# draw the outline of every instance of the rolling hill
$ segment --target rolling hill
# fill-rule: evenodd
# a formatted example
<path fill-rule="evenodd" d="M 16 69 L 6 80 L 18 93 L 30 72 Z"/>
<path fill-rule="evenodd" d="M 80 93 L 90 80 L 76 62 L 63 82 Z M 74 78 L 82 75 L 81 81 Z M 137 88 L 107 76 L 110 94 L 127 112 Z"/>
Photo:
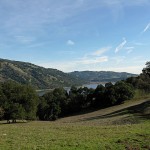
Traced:
<path fill-rule="evenodd" d="M 88 125 L 108 125 L 123 124 L 121 125 L 128 124 L 133 124 L 141 122 L 144 120 L 149 120 L 150 118 L 150 99 L 148 98 L 144 99 L 127 101 L 126 102 L 121 104 L 121 105 L 112 106 L 107 108 L 102 109 L 89 112 L 87 111 L 84 112 L 79 114 L 75 114 L 72 116 L 65 117 L 57 120 L 57 122 L 62 123 L 72 123 Z"/>
<path fill-rule="evenodd" d="M 33 86 L 37 89 L 50 89 L 62 86 L 81 85 L 85 82 L 83 81 L 78 79 L 68 74 L 63 72 L 56 69 L 50 69 L 52 68 L 47 69 L 43 67 L 42 67 L 29 63 L 17 61 L 13 61 L 4 59 L 0 59 L 0 82 L 3 82 L 8 80 L 15 81 L 22 84 L 29 84 Z"/>
<path fill-rule="evenodd" d="M 88 84 L 92 82 L 113 82 L 124 79 L 131 76 L 137 76 L 134 74 L 127 73 L 125 72 L 121 73 L 108 71 L 98 71 L 100 72 L 94 71 L 80 71 L 82 72 L 77 71 L 69 73 L 65 73 L 56 69 L 48 68 L 41 67 L 27 62 L 14 61 L 5 59 L 0 59 L 0 82 L 4 82 L 9 80 L 17 82 L 23 84 L 28 84 L 33 86 L 37 89 L 51 89 L 62 86 L 62 87 L 67 86 Z"/>

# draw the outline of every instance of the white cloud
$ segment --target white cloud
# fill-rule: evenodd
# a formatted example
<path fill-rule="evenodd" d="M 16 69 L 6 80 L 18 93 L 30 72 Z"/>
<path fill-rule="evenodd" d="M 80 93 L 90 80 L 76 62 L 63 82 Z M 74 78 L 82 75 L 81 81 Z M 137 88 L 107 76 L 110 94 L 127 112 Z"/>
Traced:
<path fill-rule="evenodd" d="M 75 45 L 75 42 L 71 40 L 68 40 L 67 43 L 67 45 L 71 45 L 69 46 Z"/>
<path fill-rule="evenodd" d="M 29 29 L 30 27 L 34 28 L 39 26 L 40 25 L 56 22 L 66 19 L 70 18 L 80 13 L 85 12 L 91 10 L 95 8 L 109 8 L 111 12 L 111 16 L 112 14 L 116 19 L 120 15 L 124 8 L 124 7 L 129 6 L 141 5 L 143 4 L 147 5 L 150 3 L 149 0 L 138 0 L 134 1 L 126 0 L 127 1 L 121 0 L 95 0 L 93 3 L 93 0 L 80 0 L 72 1 L 68 0 L 60 1 L 44 0 L 45 1 L 37 0 L 32 1 L 30 0 L 23 1 L 13 0 L 2 0 L 4 1 L 0 1 L 0 5 L 4 8 L 9 8 L 9 10 L 13 13 L 6 12 L 5 9 L 1 9 L 0 12 L 1 14 L 5 14 L 5 16 L 0 20 L 0 22 L 3 26 L 3 24 L 12 29 L 12 27 L 15 28 L 20 28 L 24 29 L 25 27 Z M 2 19 L 3 21 L 2 23 L 1 21 Z"/>
<path fill-rule="evenodd" d="M 98 64 L 92 64 L 94 63 L 89 64 L 85 64 L 80 62 L 80 63 L 76 61 L 68 61 L 70 62 L 64 61 L 60 61 L 62 62 L 55 62 L 39 63 L 35 63 L 35 64 L 48 68 L 56 68 L 60 70 L 65 72 L 78 71 L 90 70 L 91 71 L 108 71 L 125 72 L 140 74 L 141 73 L 144 66 L 145 65 L 136 65 L 120 66 L 113 64 L 108 66 L 106 64 L 106 66 Z M 102 62 L 107 62 L 105 61 L 104 61 Z M 111 66 L 113 65 L 113 67 Z"/>
<path fill-rule="evenodd" d="M 89 55 L 85 57 L 72 60 L 57 61 L 53 62 L 43 63 L 39 63 L 37 64 L 48 68 L 56 68 L 60 70 L 65 72 L 78 71 L 90 70 L 93 71 L 109 71 L 124 72 L 137 73 L 137 74 L 141 73 L 142 70 L 146 61 L 145 60 L 143 57 L 137 57 L 130 59 L 127 62 L 127 57 L 125 56 L 118 56 L 110 58 L 111 57 L 105 56 L 95 56 Z M 126 47 L 126 49 L 133 49 L 133 47 Z M 141 65 L 142 64 L 144 65 Z"/>
<path fill-rule="evenodd" d="M 133 51 L 134 47 L 125 47 L 126 51 L 127 49 L 127 54 L 129 54 Z"/>
<path fill-rule="evenodd" d="M 90 53 L 86 54 L 81 58 L 78 60 L 77 59 L 77 63 L 83 64 L 87 64 L 85 65 L 90 64 L 98 64 L 99 63 L 108 61 L 108 57 L 106 56 L 102 56 L 102 54 L 103 54 L 112 48 L 110 47 L 104 47 L 100 49 Z"/>
<path fill-rule="evenodd" d="M 127 51 L 127 54 L 129 54 L 134 50 L 132 49 L 131 49 Z"/>
<path fill-rule="evenodd" d="M 150 29 L 150 23 L 148 23 L 142 32 L 143 33 Z"/>
<path fill-rule="evenodd" d="M 88 65 L 89 64 L 95 64 L 104 62 L 108 61 L 108 57 L 106 56 L 104 56 L 102 57 L 87 58 L 84 58 L 80 60 L 76 61 L 76 63 Z"/>
<path fill-rule="evenodd" d="M 124 46 L 127 42 L 125 38 L 123 38 L 123 42 L 116 47 L 115 52 L 116 53 L 120 51 Z"/>
<path fill-rule="evenodd" d="M 104 47 L 92 53 L 93 56 L 100 56 L 104 53 L 111 49 L 111 47 Z"/>
<path fill-rule="evenodd" d="M 41 66 L 42 66 L 46 68 L 57 68 L 57 69 L 65 72 L 69 72 L 77 70 L 79 71 L 88 70 L 92 70 L 96 67 L 95 66 L 100 64 L 101 63 L 108 61 L 108 60 L 107 56 L 103 56 L 105 57 L 100 57 L 93 59 L 86 59 L 74 60 L 54 62 L 48 62 L 42 63 L 44 62 L 40 63 L 42 62 L 38 63 L 40 62 L 36 63 L 38 62 L 33 63 Z"/>
<path fill-rule="evenodd" d="M 35 63 L 38 65 L 43 66 L 47 68 L 56 68 L 62 71 L 67 72 L 68 72 L 76 70 L 92 70 L 93 67 L 97 65 L 99 65 L 104 62 L 107 62 L 108 60 L 108 56 L 100 56 L 104 53 L 110 49 L 110 47 L 104 47 L 106 48 L 102 48 L 99 50 L 89 54 L 86 54 L 82 57 L 77 59 L 65 61 L 56 62 L 40 63 Z"/>
<path fill-rule="evenodd" d="M 114 67 L 109 67 L 108 66 L 107 71 L 111 71 L 122 72 L 134 73 L 139 74 L 142 72 L 143 66 L 141 65 L 136 65 L 134 66 L 128 66 Z M 101 70 L 106 71 L 106 69 L 104 68 Z"/>
<path fill-rule="evenodd" d="M 42 63 L 44 62 L 40 62 L 36 63 L 35 61 L 35 64 L 42 66 L 46 68 L 55 68 L 62 71 L 67 72 L 75 71 L 73 70 L 79 65 L 74 61 L 68 61 L 70 62 L 66 61 L 57 62 L 59 61 L 55 62 L 46 62 Z"/>
<path fill-rule="evenodd" d="M 67 19 L 84 12 L 97 8 L 109 8 L 113 17 L 118 18 L 123 11 L 124 7 L 129 6 L 147 4 L 149 4 L 149 0 L 139 0 L 133 1 L 125 0 L 127 1 L 121 0 L 112 0 L 114 1 L 108 0 L 95 0 L 93 3 L 93 0 L 80 0 L 72 1 L 68 0 L 60 1 L 44 0 L 45 1 L 37 0 L 32 1 L 30 0 L 23 1 L 13 0 L 2 0 L 4 1 L 0 1 L 0 6 L 1 4 L 2 8 L 9 8 L 9 9 L 12 13 L 7 12 L 3 9 L 0 10 L 0 14 L 5 14 L 3 18 L 0 21 L 2 27 L 3 25 L 8 29 L 12 30 L 19 29 L 24 31 L 25 30 L 37 29 L 38 30 L 40 26 L 47 24 L 54 23 Z"/>

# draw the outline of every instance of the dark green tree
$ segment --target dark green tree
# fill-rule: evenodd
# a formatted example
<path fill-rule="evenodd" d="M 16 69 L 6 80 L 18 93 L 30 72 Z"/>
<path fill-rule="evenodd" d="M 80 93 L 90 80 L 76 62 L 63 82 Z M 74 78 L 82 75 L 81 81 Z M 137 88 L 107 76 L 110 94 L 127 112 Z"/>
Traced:
<path fill-rule="evenodd" d="M 69 105 L 68 103 L 69 111 L 70 113 L 79 112 L 81 110 L 80 101 L 80 100 L 77 87 L 73 86 L 72 86 L 69 92 Z"/>
<path fill-rule="evenodd" d="M 3 108 L 1 106 L 0 108 L 0 120 L 2 120 L 4 116 L 4 112 L 5 113 Z"/>
<path fill-rule="evenodd" d="M 149 76 L 150 78 L 150 61 L 149 61 L 147 62 L 146 63 L 146 67 L 142 70 L 143 74 L 145 74 Z"/>
<path fill-rule="evenodd" d="M 62 88 L 57 88 L 55 89 L 54 90 L 54 91 L 47 93 L 44 95 L 38 107 L 38 110 L 39 118 L 41 118 L 45 120 L 55 120 L 59 117 L 57 116 L 61 116 L 67 113 L 68 107 L 67 109 L 68 102 L 69 98 L 68 100 L 68 95 L 66 91 Z M 41 114 L 39 113 L 42 112 Z"/>
<path fill-rule="evenodd" d="M 26 118 L 26 119 L 30 120 L 34 120 L 36 119 L 37 107 L 39 99 L 37 94 L 35 90 L 30 86 L 24 86 L 23 89 L 22 94 L 20 98 L 20 102 L 23 106 L 24 109 L 26 113 L 25 112 Z"/>
<path fill-rule="evenodd" d="M 7 83 L 3 83 L 2 88 L 2 93 L 5 95 L 0 97 L 0 102 L 5 112 L 4 117 L 8 120 L 12 119 L 15 123 L 16 121 L 16 119 L 24 119 L 31 120 L 36 119 L 36 114 L 38 101 L 38 97 L 37 94 L 34 89 L 31 88 L 33 87 L 18 84 L 14 82 L 5 82 Z"/>
<path fill-rule="evenodd" d="M 134 94 L 134 92 L 133 87 L 129 84 L 128 84 L 123 81 L 119 81 L 114 85 L 115 91 L 116 103 L 119 104 L 125 101 L 125 100 L 129 100 L 129 99 L 133 98 Z"/>
<path fill-rule="evenodd" d="M 88 107 L 89 105 L 89 103 L 87 97 L 89 93 L 89 89 L 86 87 L 82 87 L 78 88 L 74 87 L 71 87 L 69 94 L 69 100 L 70 98 L 69 106 L 68 106 L 70 111 L 68 112 L 73 113 L 78 112 Z"/>
<path fill-rule="evenodd" d="M 39 100 L 38 108 L 37 111 L 37 115 L 40 120 L 48 120 L 49 119 L 49 115 L 48 112 L 49 106 L 45 98 L 44 97 L 40 97 Z"/>
<path fill-rule="evenodd" d="M 105 87 L 104 98 L 102 106 L 105 107 L 111 106 L 115 104 L 117 100 L 116 97 L 116 92 L 113 84 L 112 83 L 108 83 L 104 85 L 106 86 Z"/>
<path fill-rule="evenodd" d="M 93 96 L 94 96 L 92 101 L 91 102 L 91 106 L 94 107 L 99 108 L 103 106 L 105 102 L 104 94 L 105 90 L 105 87 L 104 86 L 100 84 L 101 85 L 98 85 L 93 94 Z"/>
<path fill-rule="evenodd" d="M 145 69 L 144 67 L 141 74 L 137 77 L 131 77 L 127 79 L 126 78 L 126 82 L 131 84 L 135 89 L 139 89 L 147 93 L 149 93 L 150 89 L 150 62 L 149 60 L 146 64 L 146 65 Z"/>

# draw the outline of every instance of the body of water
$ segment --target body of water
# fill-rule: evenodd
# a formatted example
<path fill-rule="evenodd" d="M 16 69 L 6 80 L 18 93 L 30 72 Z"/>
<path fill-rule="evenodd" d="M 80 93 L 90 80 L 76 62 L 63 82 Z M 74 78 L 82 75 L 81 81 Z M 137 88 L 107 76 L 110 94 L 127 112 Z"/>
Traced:
<path fill-rule="evenodd" d="M 96 89 L 97 86 L 101 84 L 104 86 L 105 86 L 105 83 L 92 83 L 88 84 L 85 84 L 80 87 L 85 87 L 89 88 Z M 44 89 L 42 90 L 37 90 L 38 95 L 41 96 L 48 92 L 52 91 L 52 89 Z M 64 87 L 65 90 L 69 93 L 71 87 Z"/>
<path fill-rule="evenodd" d="M 90 88 L 95 89 L 96 89 L 96 87 L 100 84 L 96 83 L 93 83 L 89 84 L 85 84 L 81 86 L 82 87 L 86 87 L 90 89 Z M 68 92 L 69 92 L 71 87 L 64 87 L 64 89 Z M 101 84 L 104 85 L 105 87 L 105 84 Z M 78 87 L 79 88 L 80 88 L 80 86 Z"/>
<path fill-rule="evenodd" d="M 105 86 L 105 83 L 89 83 L 91 84 L 86 84 L 81 87 L 85 87 L 94 89 L 98 88 L 96 87 L 101 84 L 101 85 Z"/>

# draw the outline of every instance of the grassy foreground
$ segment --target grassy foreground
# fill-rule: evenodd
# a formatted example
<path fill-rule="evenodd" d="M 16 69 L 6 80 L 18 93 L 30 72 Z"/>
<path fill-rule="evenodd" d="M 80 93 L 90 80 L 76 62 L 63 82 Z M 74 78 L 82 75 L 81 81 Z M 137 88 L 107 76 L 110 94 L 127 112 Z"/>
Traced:
<path fill-rule="evenodd" d="M 0 150 L 28 150 L 32 149 L 37 150 L 45 149 L 50 150 L 106 150 L 120 150 L 126 149 L 131 150 L 150 149 L 150 121 L 145 121 L 139 124 L 122 125 L 98 126 L 75 124 L 68 123 L 52 122 L 41 122 L 36 121 L 32 122 L 25 123 L 9 124 L 0 124 Z"/>
<path fill-rule="evenodd" d="M 29 122 L 23 123 L 23 122 L 11 124 L 4 124 L 4 122 L 0 122 L 0 150 L 63 150 L 150 150 L 150 99 L 146 100 L 130 101 L 120 105 L 107 108 L 92 112 L 91 113 L 81 114 L 60 119 L 54 122 L 38 121 Z"/>

